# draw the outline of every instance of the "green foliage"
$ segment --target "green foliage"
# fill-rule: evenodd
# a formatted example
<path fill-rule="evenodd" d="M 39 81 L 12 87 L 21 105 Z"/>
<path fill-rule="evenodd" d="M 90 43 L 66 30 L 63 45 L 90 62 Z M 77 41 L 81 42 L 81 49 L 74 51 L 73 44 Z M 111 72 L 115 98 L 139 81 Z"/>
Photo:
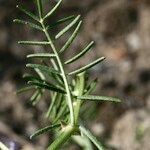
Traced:
<path fill-rule="evenodd" d="M 93 45 L 94 45 L 94 44 L 93 40 L 90 44 L 89 43 L 87 47 L 86 45 L 86 48 L 82 50 L 79 54 L 76 55 L 72 58 L 66 61 L 64 64 L 69 64 L 79 59 L 80 58 L 90 50 L 91 50 Z"/>
<path fill-rule="evenodd" d="M 93 137 L 93 135 L 89 130 L 82 126 L 79 127 L 80 130 L 83 135 L 83 136 L 87 136 L 95 145 L 99 150 L 103 150 L 103 146 L 101 144 L 97 139 L 94 135 Z"/>
<path fill-rule="evenodd" d="M 24 77 L 27 82 L 28 86 L 18 91 L 18 93 L 26 92 L 30 90 L 34 91 L 30 101 L 35 105 L 39 101 L 46 90 L 50 93 L 51 99 L 50 105 L 47 111 L 46 116 L 51 121 L 52 125 L 44 128 L 40 129 L 33 134 L 30 138 L 33 138 L 37 136 L 51 131 L 55 131 L 58 136 L 54 140 L 54 141 L 48 148 L 48 150 L 56 150 L 60 149 L 65 142 L 72 137 L 79 143 L 80 143 L 78 139 L 82 139 L 83 143 L 87 143 L 89 145 L 91 140 L 94 145 L 100 150 L 103 150 L 102 146 L 98 140 L 92 135 L 90 131 L 86 129 L 81 125 L 80 118 L 80 110 L 82 106 L 87 100 L 102 101 L 120 102 L 120 99 L 102 96 L 91 95 L 91 93 L 95 88 L 97 83 L 97 79 L 90 82 L 87 78 L 86 74 L 87 70 L 102 62 L 105 58 L 103 57 L 99 58 L 92 62 L 80 68 L 69 73 L 66 72 L 65 66 L 78 61 L 78 59 L 82 58 L 87 52 L 91 50 L 94 45 L 93 41 L 91 42 L 76 55 L 66 61 L 61 58 L 62 52 L 65 52 L 71 45 L 77 36 L 81 27 L 82 23 L 79 15 L 75 16 L 71 16 L 59 19 L 55 22 L 49 25 L 47 19 L 50 19 L 52 15 L 54 15 L 61 4 L 63 0 L 59 0 L 55 6 L 46 14 L 45 13 L 43 7 L 42 0 L 36 0 L 35 3 L 38 11 L 38 15 L 33 14 L 24 8 L 19 6 L 17 6 L 21 11 L 30 17 L 30 20 L 33 19 L 33 22 L 16 19 L 13 21 L 17 23 L 28 25 L 28 26 L 45 34 L 45 41 L 19 41 L 18 44 L 31 45 L 45 45 L 50 47 L 50 52 L 31 54 L 26 57 L 28 58 L 33 59 L 38 59 L 42 60 L 40 64 L 27 64 L 26 67 L 30 68 L 35 71 L 37 75 L 25 75 Z M 73 32 L 60 49 L 56 49 L 55 41 L 58 40 L 67 32 L 74 27 Z M 65 22 L 70 22 L 65 27 L 54 36 L 50 34 L 51 29 L 56 27 L 60 24 L 67 23 Z M 78 134 L 78 138 L 74 137 Z M 92 149 L 92 144 L 90 146 Z"/>
<path fill-rule="evenodd" d="M 60 124 L 56 124 L 54 125 L 48 126 L 41 129 L 40 129 L 30 136 L 30 139 L 35 138 L 37 136 L 51 131 L 52 129 L 60 127 Z"/>
<path fill-rule="evenodd" d="M 114 98 L 110 97 L 102 96 L 88 95 L 83 95 L 85 96 L 79 96 L 76 98 L 82 100 L 86 100 L 99 101 L 104 101 L 117 102 L 121 102 L 118 98 Z"/>
<path fill-rule="evenodd" d="M 10 149 L 3 144 L 5 143 L 0 142 L 0 149 L 4 150 L 8 150 Z"/>
<path fill-rule="evenodd" d="M 83 67 L 69 73 L 69 75 L 78 74 L 83 72 L 91 68 L 99 63 L 105 59 L 106 58 L 103 57 L 99 58 L 91 63 L 90 63 L 87 65 Z"/>

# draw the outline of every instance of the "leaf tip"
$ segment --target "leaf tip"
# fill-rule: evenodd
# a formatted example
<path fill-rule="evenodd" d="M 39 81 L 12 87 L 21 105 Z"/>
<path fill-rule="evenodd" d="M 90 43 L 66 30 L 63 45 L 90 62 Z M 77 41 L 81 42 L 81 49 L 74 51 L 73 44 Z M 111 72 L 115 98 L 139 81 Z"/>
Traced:
<path fill-rule="evenodd" d="M 33 135 L 30 135 L 29 139 L 30 138 L 31 141 L 34 137 Z"/>
<path fill-rule="evenodd" d="M 31 58 L 32 54 L 30 54 L 25 57 L 27 58 Z"/>
<path fill-rule="evenodd" d="M 105 60 L 107 58 L 105 57 L 101 57 L 102 60 Z"/>
<path fill-rule="evenodd" d="M 30 65 L 31 64 L 26 64 L 26 67 L 29 67 Z"/>
<path fill-rule="evenodd" d="M 96 41 L 91 41 L 91 44 L 94 44 L 95 42 Z"/>
<path fill-rule="evenodd" d="M 16 21 L 16 19 L 13 19 L 14 24 Z"/>
<path fill-rule="evenodd" d="M 81 17 L 80 13 L 77 17 L 78 18 L 80 18 Z"/>
<path fill-rule="evenodd" d="M 122 101 L 123 100 L 117 99 L 116 102 L 121 103 Z"/>

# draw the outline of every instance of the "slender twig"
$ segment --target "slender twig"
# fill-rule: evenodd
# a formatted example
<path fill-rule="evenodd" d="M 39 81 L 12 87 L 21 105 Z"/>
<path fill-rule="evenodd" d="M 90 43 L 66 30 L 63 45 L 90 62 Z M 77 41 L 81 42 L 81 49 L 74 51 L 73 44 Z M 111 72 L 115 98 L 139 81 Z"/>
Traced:
<path fill-rule="evenodd" d="M 69 107 L 70 113 L 70 120 L 72 125 L 74 125 L 74 116 L 73 107 L 71 93 L 69 87 L 69 83 L 66 76 L 63 65 L 63 63 L 62 63 L 58 53 L 54 45 L 48 32 L 44 23 L 44 21 L 45 20 L 41 19 L 40 22 L 43 28 L 43 30 L 51 47 L 53 51 L 56 56 L 57 61 L 62 75 L 65 86 L 66 91 L 67 95 L 67 100 L 68 100 L 67 102 Z"/>

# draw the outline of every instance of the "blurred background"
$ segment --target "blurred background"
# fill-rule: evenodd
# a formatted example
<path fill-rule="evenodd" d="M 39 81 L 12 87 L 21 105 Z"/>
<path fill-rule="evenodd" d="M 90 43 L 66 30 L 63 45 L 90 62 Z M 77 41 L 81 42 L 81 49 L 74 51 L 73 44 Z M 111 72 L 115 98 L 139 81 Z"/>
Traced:
<path fill-rule="evenodd" d="M 93 103 L 87 104 L 87 111 L 83 115 L 84 120 L 90 129 L 102 142 L 110 150 L 150 150 L 150 85 L 150 0 L 64 0 L 63 5 L 55 16 L 49 21 L 50 23 L 58 18 L 74 14 L 81 14 L 84 22 L 81 32 L 70 49 L 64 57 L 64 59 L 69 56 L 80 51 L 83 46 L 91 40 L 96 42 L 95 48 L 79 62 L 69 68 L 76 68 L 98 57 L 105 56 L 107 59 L 103 64 L 94 68 L 89 72 L 92 78 L 99 77 L 99 83 L 95 94 L 118 97 L 123 100 L 121 104 L 105 103 Z M 15 148 L 19 150 L 21 145 L 22 149 L 30 150 L 35 149 L 42 150 L 46 147 L 50 139 L 52 140 L 53 135 L 44 135 L 32 141 L 29 140 L 29 136 L 37 129 L 46 125 L 47 121 L 45 120 L 44 113 L 48 107 L 45 101 L 49 98 L 43 98 L 35 108 L 28 102 L 32 93 L 27 93 L 18 96 L 14 93 L 25 84 L 21 76 L 26 72 L 25 65 L 27 62 L 26 55 L 35 52 L 40 52 L 42 48 L 34 46 L 21 46 L 17 44 L 17 40 L 28 40 L 26 39 L 38 40 L 43 38 L 41 34 L 32 30 L 25 26 L 16 25 L 11 21 L 15 18 L 26 19 L 27 17 L 16 9 L 17 2 L 14 0 L 0 0 L 0 140 L 4 141 L 7 143 L 14 140 L 17 141 Z M 35 8 L 31 0 L 20 1 L 21 4 L 34 12 Z M 52 0 L 45 0 L 46 11 L 53 7 L 56 1 Z M 76 150 L 80 150 L 81 148 L 74 144 L 65 149 Z M 60 45 L 66 41 L 67 35 L 61 38 Z M 53 33 L 59 32 L 56 28 Z"/>

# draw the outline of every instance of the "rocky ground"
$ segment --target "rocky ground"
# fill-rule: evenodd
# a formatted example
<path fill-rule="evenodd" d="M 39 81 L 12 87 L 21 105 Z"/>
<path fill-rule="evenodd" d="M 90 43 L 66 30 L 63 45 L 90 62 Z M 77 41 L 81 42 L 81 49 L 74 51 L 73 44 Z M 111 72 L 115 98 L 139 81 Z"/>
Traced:
<path fill-rule="evenodd" d="M 81 32 L 71 48 L 63 58 L 67 58 L 75 53 L 79 52 L 84 45 L 91 40 L 95 40 L 96 44 L 95 49 L 87 55 L 80 61 L 67 69 L 76 68 L 98 57 L 104 56 L 107 58 L 105 62 L 91 70 L 90 73 L 93 77 L 99 76 L 99 84 L 96 93 L 103 95 L 115 96 L 121 98 L 123 103 L 119 104 L 106 103 L 95 105 L 92 103 L 96 113 L 96 114 L 91 122 L 88 118 L 92 115 L 83 115 L 88 123 L 90 129 L 99 137 L 100 137 L 108 148 L 106 149 L 127 150 L 150 150 L 150 145 L 149 141 L 150 135 L 150 58 L 150 0 L 105 0 L 64 0 L 64 5 L 52 19 L 68 14 L 82 14 L 84 22 Z M 32 145 L 36 145 L 37 149 L 42 150 L 47 144 L 49 142 L 48 138 L 53 136 L 45 135 L 38 139 L 31 142 L 28 137 L 34 131 L 39 127 L 43 127 L 46 122 L 44 118 L 44 111 L 47 107 L 43 101 L 34 108 L 29 104 L 28 100 L 30 96 L 30 93 L 19 96 L 15 95 L 15 91 L 21 87 L 24 83 L 22 79 L 22 75 L 25 71 L 26 55 L 35 51 L 41 51 L 40 47 L 23 47 L 17 44 L 17 39 L 33 39 L 35 40 L 43 38 L 40 34 L 25 27 L 21 27 L 12 23 L 13 18 L 26 18 L 26 16 L 21 14 L 15 7 L 17 3 L 12 0 L 0 0 L 0 84 L 0 140 L 2 140 L 3 134 L 7 135 L 8 142 L 11 139 L 16 139 L 18 147 L 22 146 L 22 149 L 36 149 Z M 33 8 L 30 0 L 23 4 L 27 6 L 31 9 Z M 65 40 L 67 35 L 60 42 L 61 45 Z M 69 149 L 80 149 L 75 146 Z M 46 9 L 49 9 L 49 5 L 46 5 Z"/>

